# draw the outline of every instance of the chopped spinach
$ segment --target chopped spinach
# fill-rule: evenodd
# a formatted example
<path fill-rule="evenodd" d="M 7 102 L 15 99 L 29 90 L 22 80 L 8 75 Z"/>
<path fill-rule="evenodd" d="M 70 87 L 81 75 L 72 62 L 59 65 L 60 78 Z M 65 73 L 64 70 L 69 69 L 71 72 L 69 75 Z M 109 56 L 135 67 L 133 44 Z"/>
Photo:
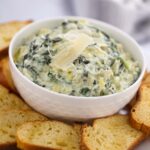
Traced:
<path fill-rule="evenodd" d="M 97 83 L 95 79 L 93 82 L 93 85 L 97 85 L 95 84 Z"/>
<path fill-rule="evenodd" d="M 112 67 L 115 62 L 115 59 L 111 59 L 110 67 Z"/>
<path fill-rule="evenodd" d="M 84 62 L 83 60 L 84 64 L 89 64 L 91 62 L 89 60 L 85 60 Z"/>
<path fill-rule="evenodd" d="M 56 43 L 62 41 L 62 38 L 58 37 L 55 38 L 51 40 L 53 41 L 51 42 Z"/>
<path fill-rule="evenodd" d="M 49 77 L 51 81 L 55 82 L 58 81 L 55 74 L 54 74 L 50 72 L 48 73 L 48 77 Z"/>
<path fill-rule="evenodd" d="M 118 58 L 120 61 L 123 69 L 123 65 L 128 71 L 129 69 L 129 63 L 128 65 L 127 61 L 125 61 L 122 57 L 118 57 Z"/>
<path fill-rule="evenodd" d="M 105 86 L 107 90 L 108 89 L 111 87 L 111 80 L 106 80 Z"/>
<path fill-rule="evenodd" d="M 74 97 L 75 93 L 75 90 L 72 90 L 70 94 L 71 95 L 73 95 Z"/>
<path fill-rule="evenodd" d="M 84 62 L 85 60 L 86 62 L 86 58 L 84 56 L 80 55 L 77 59 L 78 59 L 79 64 Z"/>
<path fill-rule="evenodd" d="M 121 63 L 119 67 L 119 70 L 122 70 L 124 67 L 123 63 Z"/>
<path fill-rule="evenodd" d="M 73 23 L 78 24 L 78 21 L 76 20 L 68 20 L 68 23 Z"/>
<path fill-rule="evenodd" d="M 68 23 L 69 22 L 66 21 L 62 22 L 62 26 L 66 26 Z"/>
<path fill-rule="evenodd" d="M 113 51 L 116 51 L 117 49 L 117 47 L 115 43 L 113 42 L 111 42 L 110 46 Z"/>
<path fill-rule="evenodd" d="M 33 81 L 35 84 L 40 85 L 38 81 L 37 80 L 33 80 Z"/>
<path fill-rule="evenodd" d="M 36 44 L 36 40 L 33 40 L 30 44 L 30 48 L 29 48 L 31 52 L 35 50 L 37 50 L 35 49 L 39 46 Z"/>
<path fill-rule="evenodd" d="M 45 54 L 43 63 L 48 64 L 52 63 L 51 62 L 51 57 L 48 55 L 46 55 Z"/>
<path fill-rule="evenodd" d="M 83 75 L 84 77 L 88 77 L 88 71 L 85 71 L 84 69 Z"/>
<path fill-rule="evenodd" d="M 45 36 L 45 40 L 50 42 L 51 41 L 50 36 L 50 34 L 46 34 Z"/>
<path fill-rule="evenodd" d="M 91 90 L 87 87 L 85 87 L 81 89 L 80 92 L 82 95 L 87 96 L 89 95 L 90 91 Z"/>
<path fill-rule="evenodd" d="M 43 40 L 43 41 L 41 45 L 40 46 L 40 47 L 44 46 L 45 47 L 51 46 L 52 41 L 49 36 L 51 35 L 47 34 L 44 36 L 40 38 Z"/>
<path fill-rule="evenodd" d="M 40 59 L 37 59 L 37 62 L 40 64 L 42 64 L 45 65 L 43 64 L 49 65 L 50 64 L 52 59 L 51 59 L 50 55 L 42 55 Z M 35 59 L 36 61 L 36 58 L 34 58 Z"/>
<path fill-rule="evenodd" d="M 24 55 L 23 61 L 27 59 L 28 58 L 28 54 Z"/>
<path fill-rule="evenodd" d="M 104 32 L 102 30 L 101 33 L 105 36 L 105 40 L 109 40 L 110 38 L 110 36 Z"/>
<path fill-rule="evenodd" d="M 88 45 L 88 47 L 92 47 L 97 45 L 97 43 L 93 43 L 93 44 Z"/>
<path fill-rule="evenodd" d="M 40 86 L 45 87 L 46 87 L 46 85 L 38 83 L 40 82 L 36 80 L 33 80 L 34 83 Z"/>
<path fill-rule="evenodd" d="M 94 26 L 87 26 L 90 28 L 96 30 L 94 31 L 98 33 L 100 30 L 100 29 Z"/>
<path fill-rule="evenodd" d="M 39 73 L 37 72 L 36 67 L 29 65 L 25 66 L 25 68 L 26 68 L 32 73 L 33 79 L 36 79 Z"/>
<path fill-rule="evenodd" d="M 28 54 L 25 54 L 23 58 L 23 62 L 27 59 L 32 59 L 32 56 L 29 52 Z"/>
<path fill-rule="evenodd" d="M 85 65 L 90 63 L 91 62 L 84 57 L 85 56 L 80 55 L 78 58 L 73 61 L 73 64 L 85 64 Z"/>
<path fill-rule="evenodd" d="M 41 54 L 43 55 L 49 55 L 49 51 L 47 49 L 46 51 Z"/>
<path fill-rule="evenodd" d="M 53 57 L 57 52 L 57 49 L 50 49 L 50 53 Z"/>
<path fill-rule="evenodd" d="M 106 93 L 103 89 L 102 91 L 101 89 L 100 94 L 102 96 L 106 95 Z"/>
<path fill-rule="evenodd" d="M 22 63 L 16 63 L 16 67 L 21 69 L 25 67 L 24 66 Z"/>

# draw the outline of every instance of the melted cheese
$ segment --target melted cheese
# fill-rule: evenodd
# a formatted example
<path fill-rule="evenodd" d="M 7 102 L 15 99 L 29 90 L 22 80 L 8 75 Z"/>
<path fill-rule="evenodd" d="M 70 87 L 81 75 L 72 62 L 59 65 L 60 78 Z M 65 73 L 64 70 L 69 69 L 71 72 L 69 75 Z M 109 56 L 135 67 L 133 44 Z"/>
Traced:
<path fill-rule="evenodd" d="M 67 39 L 69 36 L 72 40 L 71 39 L 69 43 L 68 44 L 69 46 L 60 51 L 54 58 L 51 64 L 53 66 L 55 66 L 62 69 L 67 69 L 72 62 L 83 52 L 88 45 L 92 44 L 92 38 L 91 38 L 87 35 L 83 33 L 79 34 L 78 33 L 76 37 L 74 37 L 74 34 L 70 33 L 71 34 L 67 34 Z"/>

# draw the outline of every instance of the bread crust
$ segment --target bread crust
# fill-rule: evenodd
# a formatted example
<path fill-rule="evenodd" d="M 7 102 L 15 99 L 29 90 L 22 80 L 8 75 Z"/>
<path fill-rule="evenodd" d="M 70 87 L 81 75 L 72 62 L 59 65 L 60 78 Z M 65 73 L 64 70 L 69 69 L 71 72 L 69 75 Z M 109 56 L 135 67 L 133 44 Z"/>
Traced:
<path fill-rule="evenodd" d="M 4 85 L 5 86 L 15 93 L 17 93 L 17 91 L 13 82 L 13 81 L 10 70 L 9 65 L 9 58 L 7 57 L 5 57 L 0 61 L 1 65 L 1 75 L 3 76 L 3 80 L 2 78 Z"/>
<path fill-rule="evenodd" d="M 0 144 L 0 150 L 19 150 L 17 147 L 15 141 L 14 143 L 10 143 Z"/>
<path fill-rule="evenodd" d="M 18 131 L 17 131 L 16 135 L 17 147 L 23 150 L 63 150 L 61 149 L 51 148 L 46 146 L 42 146 L 34 144 L 31 144 L 22 140 L 19 139 Z M 49 121 L 63 124 L 68 126 L 72 128 L 76 133 L 78 135 L 77 131 L 75 130 L 73 126 L 63 122 L 55 120 L 46 120 L 43 122 L 49 122 Z M 40 123 L 44 121 L 42 121 L 31 121 L 28 123 L 37 123 L 35 122 Z M 19 130 L 20 127 L 21 129 L 21 125 L 18 129 Z M 26 124 L 28 124 L 27 122 Z"/>
<path fill-rule="evenodd" d="M 134 118 L 131 113 L 130 118 L 130 123 L 132 127 L 145 133 L 147 137 L 148 136 L 150 135 L 150 127 L 145 124 L 141 122 L 139 122 L 135 119 Z"/>
<path fill-rule="evenodd" d="M 142 85 L 145 84 L 146 84 L 150 83 L 149 79 L 150 77 L 150 73 L 146 72 L 145 73 L 142 81 Z"/>
<path fill-rule="evenodd" d="M 143 134 L 140 138 L 139 136 L 139 140 L 138 138 L 137 141 L 136 141 L 130 146 L 131 147 L 127 149 L 130 150 L 134 150 L 142 141 L 146 139 L 146 135 Z"/>
<path fill-rule="evenodd" d="M 17 146 L 19 149 L 26 150 L 62 150 L 60 149 L 52 149 L 48 147 L 39 146 L 32 144 L 27 143 L 23 141 L 20 141 L 18 137 L 18 135 L 16 139 L 17 141 Z"/>
<path fill-rule="evenodd" d="M 1 83 L 4 87 L 9 88 L 9 86 L 5 78 L 5 77 L 2 72 L 2 69 L 0 67 L 0 85 Z"/>
<path fill-rule="evenodd" d="M 84 138 L 84 133 L 83 132 L 84 128 L 88 127 L 88 125 L 86 124 L 82 126 L 81 135 L 81 150 L 93 150 L 88 147 L 88 146 L 85 142 L 83 136 Z M 143 133 L 141 136 L 142 137 L 140 137 L 133 143 L 132 144 L 127 150 L 134 150 L 135 147 L 141 143 L 139 142 L 141 142 L 145 139 L 146 139 L 147 136 Z M 92 126 L 90 127 L 94 127 L 96 125 L 93 125 L 97 123 L 95 122 L 98 120 L 94 120 Z M 124 116 L 120 114 L 115 114 L 117 115 L 113 115 L 116 116 Z M 104 117 L 102 118 L 107 118 L 112 117 L 114 116 L 110 116 L 108 117 Z"/>
<path fill-rule="evenodd" d="M 6 49 L 5 47 L 3 51 L 0 51 L 0 60 L 4 59 L 3 58 L 8 56 L 8 48 L 6 46 Z"/>
<path fill-rule="evenodd" d="M 0 150 L 18 150 L 17 146 L 16 145 L 16 141 L 12 142 L 14 141 L 10 142 L 12 141 L 4 143 L 0 143 Z M 16 110 L 11 109 L 4 111 L 0 111 L 0 113 L 3 117 L 5 113 L 8 112 L 8 113 L 11 112 L 9 113 L 17 112 L 17 113 L 21 112 L 26 113 L 32 112 L 34 111 L 26 110 Z M 43 121 L 44 119 L 47 120 L 47 118 L 43 116 Z M 30 113 L 29 115 L 31 115 Z M 1 127 L 0 129 L 1 131 Z"/>
<path fill-rule="evenodd" d="M 130 122 L 130 123 L 132 127 L 145 133 L 147 136 L 150 135 L 150 126 L 146 125 L 143 121 L 141 123 L 141 121 L 136 119 L 134 116 L 135 114 L 134 113 L 139 110 L 137 110 L 138 108 L 137 107 L 139 106 L 142 100 L 141 98 L 141 94 L 143 90 L 143 89 L 145 86 L 149 88 L 150 88 L 150 83 L 145 83 L 143 84 L 142 84 L 139 90 L 138 95 L 138 100 L 133 107 L 130 112 L 130 120 L 129 118 Z"/>
<path fill-rule="evenodd" d="M 22 27 L 32 22 L 32 20 L 19 21 L 16 20 L 8 22 L 4 23 L 1 23 L 0 25 L 0 29 L 3 28 L 1 29 L 5 28 L 5 26 L 9 27 L 7 26 L 12 26 L 16 24 L 17 26 L 17 22 L 19 24 L 20 23 L 21 24 L 22 22 Z M 0 45 L 0 55 L 3 53 L 8 53 L 9 43 L 11 42 L 7 41 L 4 45 Z M 21 27 L 20 28 L 21 30 Z"/>
<path fill-rule="evenodd" d="M 0 56 L 8 54 L 8 50 L 9 46 L 10 45 L 5 46 L 1 48 L 0 49 Z"/>
<path fill-rule="evenodd" d="M 88 124 L 84 124 L 83 126 L 82 124 L 81 133 L 81 143 L 80 144 L 81 148 L 80 146 L 81 150 L 90 150 L 87 145 L 86 146 L 83 136 L 84 138 L 84 133 L 83 132 L 84 128 L 88 127 Z"/>

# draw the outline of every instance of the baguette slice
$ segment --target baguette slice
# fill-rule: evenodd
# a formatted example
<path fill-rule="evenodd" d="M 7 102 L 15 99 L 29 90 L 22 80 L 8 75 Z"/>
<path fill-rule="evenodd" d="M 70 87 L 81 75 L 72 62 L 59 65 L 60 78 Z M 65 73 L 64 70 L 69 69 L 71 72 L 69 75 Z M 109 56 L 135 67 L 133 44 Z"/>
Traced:
<path fill-rule="evenodd" d="M 142 83 L 145 84 L 150 84 L 150 73 L 146 73 L 146 74 L 144 78 Z"/>
<path fill-rule="evenodd" d="M 85 150 L 130 150 L 145 138 L 145 136 L 142 132 L 137 130 L 133 128 L 129 125 L 128 116 L 120 115 L 116 115 L 106 118 L 98 119 L 94 121 L 93 126 L 86 126 L 88 125 L 83 126 L 82 133 L 82 144 Z"/>
<path fill-rule="evenodd" d="M 131 110 L 130 121 L 131 125 L 135 128 L 142 131 L 147 134 L 150 134 L 150 84 L 143 84 L 140 88 L 139 93 L 139 97 L 137 102 L 133 107 Z"/>
<path fill-rule="evenodd" d="M 28 111 L 14 110 L 9 110 L 5 111 L 0 111 L 0 149 L 7 149 L 11 147 L 15 147 L 16 143 L 16 131 L 19 126 L 24 123 L 29 121 L 42 120 L 47 120 L 47 118 L 42 115 L 32 111 Z"/>
<path fill-rule="evenodd" d="M 82 125 L 77 123 L 74 123 L 73 126 L 79 137 L 81 140 L 81 135 Z"/>
<path fill-rule="evenodd" d="M 13 82 L 11 74 L 9 65 L 9 61 L 8 57 L 4 57 L 6 58 L 3 58 L 1 62 L 0 62 L 2 66 L 2 70 L 1 68 L 2 71 L 1 72 L 3 76 L 3 79 L 5 83 L 5 86 L 6 84 L 8 88 L 12 91 L 16 93 L 17 93 L 17 91 Z"/>
<path fill-rule="evenodd" d="M 47 121 L 43 122 L 38 121 L 34 122 L 27 123 L 21 126 L 20 127 L 17 131 L 17 147 L 23 150 L 80 150 L 79 145 L 79 140 L 77 132 L 74 129 L 71 125 L 66 124 L 62 122 L 56 121 Z"/>
<path fill-rule="evenodd" d="M 10 41 L 16 32 L 18 31 L 23 27 L 32 22 L 28 20 L 29 21 L 14 21 L 0 24 L 0 53 L 6 51 L 8 49 Z"/>
<path fill-rule="evenodd" d="M 6 87 L 9 87 L 5 78 L 2 72 L 2 64 L 0 60 L 0 84 L 1 84 Z"/>
<path fill-rule="evenodd" d="M 86 149 L 82 144 L 82 136 L 81 138 L 82 130 L 82 125 L 80 124 L 75 123 L 73 126 L 77 133 L 79 137 L 80 149 L 81 150 L 86 150 Z"/>
<path fill-rule="evenodd" d="M 8 89 L 7 89 L 1 85 L 0 86 L 0 111 L 10 109 L 18 109 L 27 110 L 31 110 L 31 108 L 26 104 L 25 103 L 23 100 L 16 95 L 12 93 L 9 92 Z"/>

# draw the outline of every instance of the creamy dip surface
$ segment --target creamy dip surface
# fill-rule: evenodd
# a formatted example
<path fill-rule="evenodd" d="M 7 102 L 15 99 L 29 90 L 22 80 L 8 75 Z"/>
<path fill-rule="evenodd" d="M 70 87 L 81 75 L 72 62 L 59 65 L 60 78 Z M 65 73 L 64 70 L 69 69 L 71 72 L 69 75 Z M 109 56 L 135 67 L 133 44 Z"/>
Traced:
<path fill-rule="evenodd" d="M 122 44 L 109 35 L 102 31 L 102 29 L 84 20 L 67 20 L 52 29 L 53 28 L 44 28 L 40 30 L 34 35 L 25 40 L 16 50 L 16 52 L 14 56 L 14 60 L 17 67 L 25 76 L 35 83 L 50 90 L 60 93 L 77 96 L 87 96 L 85 97 L 107 95 L 122 91 L 127 88 L 134 83 L 137 79 L 141 71 L 140 66 L 125 49 Z"/>

